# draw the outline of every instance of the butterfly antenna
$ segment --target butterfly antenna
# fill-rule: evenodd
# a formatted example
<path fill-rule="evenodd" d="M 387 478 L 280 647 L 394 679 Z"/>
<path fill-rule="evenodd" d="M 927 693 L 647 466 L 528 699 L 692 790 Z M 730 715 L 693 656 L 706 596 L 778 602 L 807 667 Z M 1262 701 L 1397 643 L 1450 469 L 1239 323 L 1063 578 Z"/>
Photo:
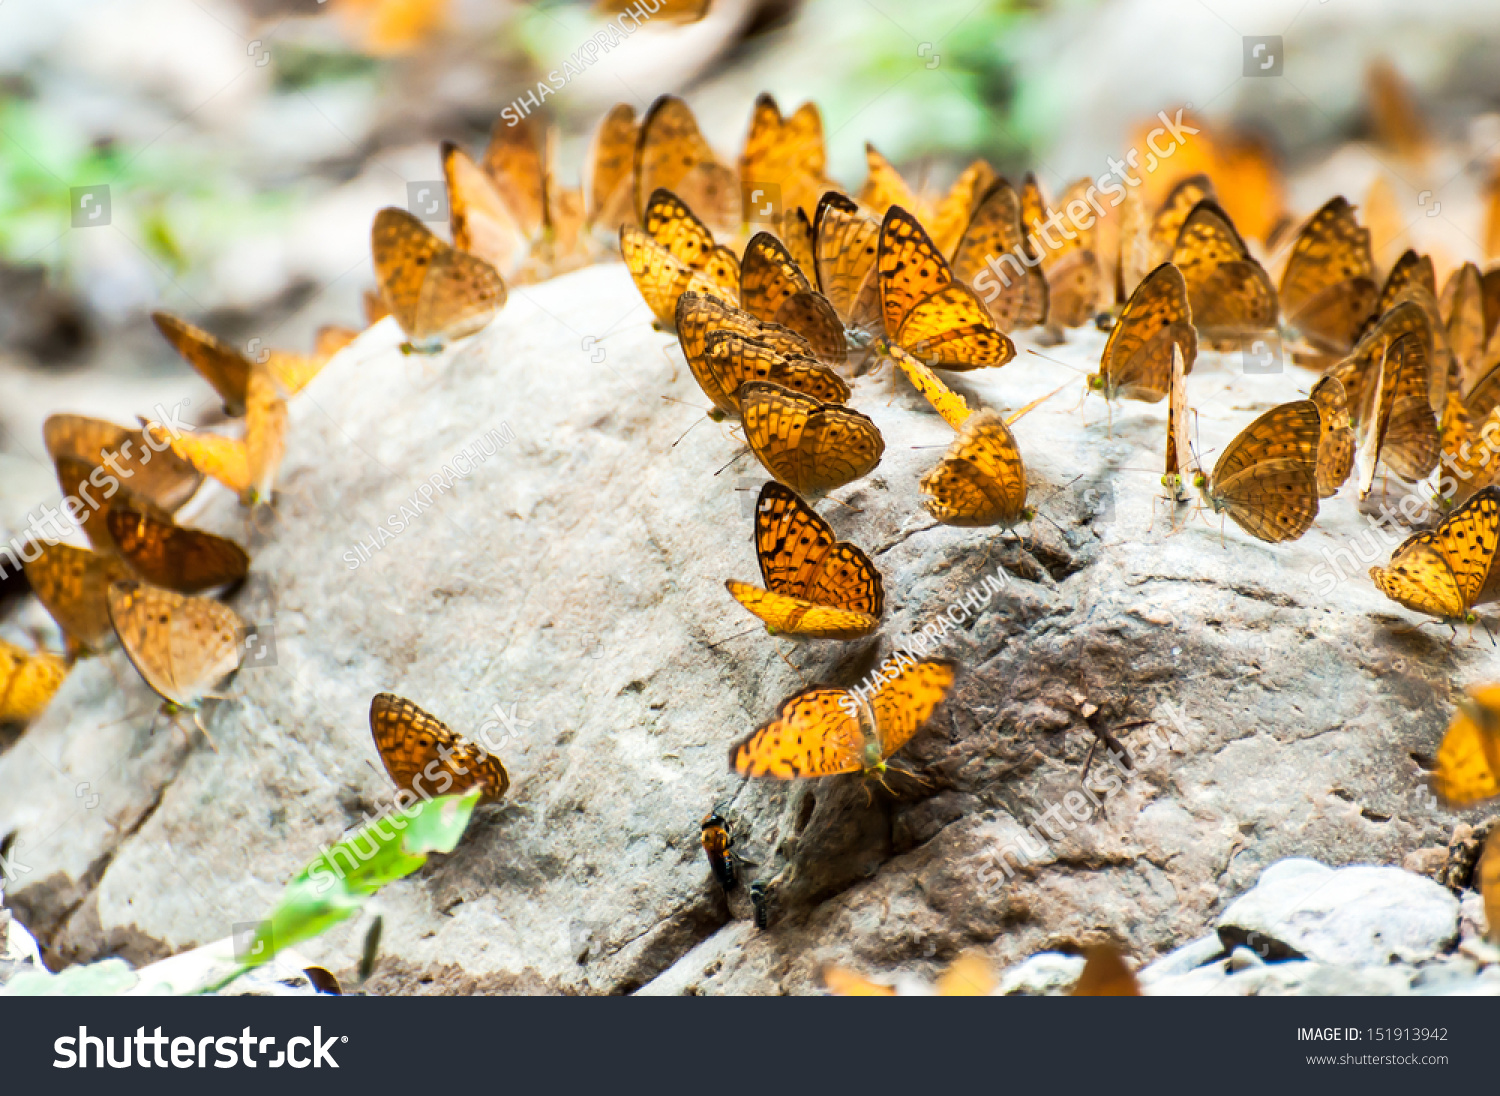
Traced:
<path fill-rule="evenodd" d="M 698 425 L 705 421 L 711 421 L 706 418 L 697 420 L 684 431 L 672 444 L 670 448 L 674 448 Z"/>
<path fill-rule="evenodd" d="M 717 647 L 732 640 L 752 633 L 758 629 L 754 627 L 740 633 L 736 633 L 713 643 L 706 645 L 709 650 Z"/>
<path fill-rule="evenodd" d="M 1007 426 L 1012 425 L 1027 414 L 1060 392 L 1072 382 L 1065 382 L 1065 384 L 1023 406 L 1005 419 Z"/>
<path fill-rule="evenodd" d="M 1037 350 L 1028 348 L 1027 352 L 1045 360 L 1061 366 L 1079 375 L 1087 376 L 1086 371 L 1071 364 L 1039 352 Z"/>
<path fill-rule="evenodd" d="M 715 477 L 719 475 L 751 452 L 748 447 L 739 453 L 717 471 L 714 473 Z"/>

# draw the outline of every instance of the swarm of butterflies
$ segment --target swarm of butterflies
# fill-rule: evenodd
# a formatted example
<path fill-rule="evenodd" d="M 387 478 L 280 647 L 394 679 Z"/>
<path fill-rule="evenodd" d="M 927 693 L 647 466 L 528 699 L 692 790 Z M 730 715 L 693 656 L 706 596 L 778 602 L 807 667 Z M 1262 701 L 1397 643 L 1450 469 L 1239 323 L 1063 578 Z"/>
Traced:
<path fill-rule="evenodd" d="M 1196 486 L 1205 506 L 1270 544 L 1299 538 L 1355 471 L 1360 499 L 1372 491 L 1378 469 L 1415 483 L 1443 464 L 1455 485 L 1437 527 L 1414 532 L 1371 577 L 1397 603 L 1447 622 L 1474 622 L 1473 607 L 1500 594 L 1490 573 L 1500 535 L 1500 463 L 1475 457 L 1487 427 L 1500 421 L 1500 272 L 1464 263 L 1438 292 L 1432 258 L 1408 250 L 1378 282 L 1368 231 L 1344 197 L 1333 197 L 1298 229 L 1283 217 L 1264 245 L 1288 256 L 1275 280 L 1237 229 L 1207 172 L 1187 175 L 1152 205 L 1133 187 L 1114 211 L 1113 242 L 1094 225 L 1055 241 L 1042 230 L 1054 208 L 1032 174 L 1017 188 L 978 160 L 940 198 L 921 195 L 869 144 L 867 181 L 853 196 L 828 177 L 821 114 L 811 102 L 788 115 L 762 94 L 737 164 L 721 161 L 681 98 L 662 96 L 640 117 L 625 103 L 609 110 L 593 138 L 586 189 L 558 183 L 555 134 L 500 122 L 479 159 L 451 142 L 441 149 L 450 207 L 450 243 L 402 208 L 379 210 L 370 233 L 376 288 L 365 295 L 368 323 L 392 315 L 405 336 L 402 352 L 432 354 L 486 327 L 506 303 L 507 286 L 545 279 L 619 253 L 660 329 L 674 332 L 715 421 L 733 420 L 770 477 L 758 496 L 753 533 L 761 583 L 727 581 L 727 592 L 776 637 L 849 641 L 876 633 L 884 610 L 883 579 L 867 553 L 839 537 L 810 503 L 871 473 L 885 450 L 875 422 L 849 405 L 852 380 L 891 363 L 956 432 L 950 447 L 919 483 L 925 508 L 942 524 L 1009 529 L 1032 519 L 1026 468 L 1010 426 L 1042 400 L 1010 413 L 971 407 L 938 373 L 1001 368 L 1017 355 L 1010 333 L 1037 326 L 1053 341 L 1090 322 L 1110 331 L 1089 389 L 1107 400 L 1168 401 L 1162 484 L 1175 504 Z M 310 355 L 273 351 L 254 359 L 174 316 L 157 313 L 156 326 L 244 422 L 234 436 L 54 415 L 45 437 L 65 495 L 74 496 L 123 461 L 134 474 L 80 519 L 92 549 L 47 544 L 26 568 L 32 588 L 67 636 L 70 658 L 99 651 L 113 636 L 170 713 L 193 711 L 240 665 L 246 623 L 207 590 L 233 591 L 248 574 L 249 554 L 235 541 L 176 523 L 174 516 L 208 476 L 236 493 L 253 515 L 269 505 L 285 446 L 287 403 L 356 332 L 326 327 Z M 952 660 L 902 660 L 869 691 L 816 686 L 794 694 L 728 754 L 731 772 L 788 780 L 858 772 L 883 784 L 893 755 L 921 731 L 956 683 Z M 1200 349 L 1233 350 L 1273 336 L 1323 374 L 1308 394 L 1260 414 L 1229 443 L 1210 471 L 1192 456 L 1186 383 Z M 436 775 L 499 800 L 510 785 L 502 762 L 405 699 L 380 693 L 369 711 L 375 745 L 396 785 L 416 793 Z M 1454 773 L 1484 770 L 1484 798 L 1500 793 L 1500 697 L 1463 708 L 1468 747 L 1437 779 L 1453 802 L 1478 791 Z M 2 719 L 25 719 L 42 708 L 67 671 L 64 657 L 6 646 Z M 737 885 L 740 858 L 728 822 L 717 810 L 702 822 L 704 852 L 726 892 Z M 768 884 L 748 885 L 758 925 L 768 923 Z M 1058 209 L 1085 202 L 1087 179 L 1065 192 Z M 1015 279 L 992 277 L 1008 254 Z M 1227 152 L 1216 162 L 1254 173 Z"/>

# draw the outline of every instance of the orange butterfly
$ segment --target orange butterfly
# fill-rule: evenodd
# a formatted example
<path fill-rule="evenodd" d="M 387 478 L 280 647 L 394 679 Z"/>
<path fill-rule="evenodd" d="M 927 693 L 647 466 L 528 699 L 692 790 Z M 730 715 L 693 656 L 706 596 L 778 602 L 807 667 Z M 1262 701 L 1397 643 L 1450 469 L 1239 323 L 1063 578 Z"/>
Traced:
<path fill-rule="evenodd" d="M 805 102 L 791 116 L 783 117 L 776 101 L 768 92 L 757 96 L 739 164 L 739 175 L 744 204 L 743 219 L 747 223 L 783 216 L 798 208 L 810 219 L 823 192 L 833 187 L 826 175 L 826 153 L 821 115 L 815 103 Z"/>
<path fill-rule="evenodd" d="M 1022 227 L 1019 197 L 1006 179 L 997 179 L 980 199 L 953 252 L 952 269 L 955 278 L 970 285 L 978 293 L 999 330 L 1006 332 L 1046 322 L 1050 302 L 1046 277 L 1032 260 Z M 1008 258 L 1010 265 L 1009 273 L 1001 269 Z"/>
<path fill-rule="evenodd" d="M 271 501 L 273 484 L 285 453 L 287 408 L 266 367 L 257 364 L 252 370 L 248 385 L 245 434 L 241 440 L 203 432 L 180 432 L 168 438 L 173 452 L 204 474 L 212 477 L 237 494 L 242 504 L 251 507 Z"/>
<path fill-rule="evenodd" d="M 493 802 L 502 799 L 511 784 L 508 773 L 500 759 L 454 731 L 410 701 L 386 692 L 372 698 L 369 718 L 372 735 L 383 765 L 399 789 L 423 798 L 465 792 L 477 786 L 483 786 L 482 801 Z"/>
<path fill-rule="evenodd" d="M 830 366 L 843 365 L 848 355 L 842 322 L 828 300 L 816 290 L 782 243 L 770 233 L 760 232 L 747 243 L 740 267 L 740 303 L 742 308 L 758 319 L 788 328 L 806 339 L 818 360 Z"/>
<path fill-rule="evenodd" d="M 379 211 L 373 221 L 371 239 L 373 263 L 382 298 L 410 341 L 402 345 L 403 352 L 436 353 L 453 341 L 476 333 L 488 325 L 506 302 L 506 287 L 498 271 L 487 261 L 444 243 L 406 210 L 390 206 Z"/>
<path fill-rule="evenodd" d="M 1183 274 L 1170 261 L 1156 268 L 1140 283 L 1113 326 L 1101 356 L 1099 372 L 1088 377 L 1089 389 L 1101 392 L 1108 401 L 1124 398 L 1156 403 L 1168 394 L 1174 348 L 1181 353 L 1184 373 L 1190 373 L 1196 358 L 1198 344 Z"/>
<path fill-rule="evenodd" d="M 952 660 L 905 661 L 891 670 L 870 698 L 838 688 L 818 687 L 799 692 L 782 702 L 775 717 L 729 750 L 730 769 L 742 776 L 793 779 L 861 772 L 879 779 L 887 772 L 889 758 L 924 727 L 953 685 L 958 667 Z"/>
<path fill-rule="evenodd" d="M 754 539 L 764 588 L 733 580 L 726 581 L 726 588 L 737 601 L 765 623 L 768 634 L 810 638 L 855 639 L 876 631 L 883 608 L 882 577 L 863 551 L 851 544 L 837 540 L 831 527 L 791 490 L 771 480 L 762 487 L 757 503 Z"/>
<path fill-rule="evenodd" d="M 947 262 L 917 220 L 902 207 L 893 205 L 887 210 L 880 234 L 877 271 L 885 337 L 889 344 L 898 345 L 931 366 L 957 370 L 1006 365 L 1016 354 L 1012 341 L 997 329 L 988 311 L 975 292 L 955 279 Z"/>
<path fill-rule="evenodd" d="M 691 110 L 682 99 L 665 94 L 650 105 L 640 124 L 633 163 L 635 209 L 644 224 L 648 200 L 660 188 L 674 193 L 712 227 L 733 233 L 740 227 L 741 203 L 734 171 L 720 161 L 702 134 Z"/>
<path fill-rule="evenodd" d="M 1304 225 L 1294 241 L 1281 280 L 1278 293 L 1286 323 L 1319 353 L 1341 355 L 1349 352 L 1379 293 L 1373 279 L 1374 270 L 1369 231 L 1358 224 L 1352 206 L 1340 195 L 1329 200 Z"/>

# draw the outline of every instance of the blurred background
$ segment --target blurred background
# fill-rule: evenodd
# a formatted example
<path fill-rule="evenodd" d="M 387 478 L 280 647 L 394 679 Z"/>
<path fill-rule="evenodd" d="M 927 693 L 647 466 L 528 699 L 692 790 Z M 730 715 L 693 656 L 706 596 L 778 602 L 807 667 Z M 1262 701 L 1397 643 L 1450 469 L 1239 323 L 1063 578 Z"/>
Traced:
<path fill-rule="evenodd" d="M 477 152 L 498 115 L 608 24 L 592 2 L 469 0 L 3 0 L 0 4 L 0 533 L 8 540 L 36 504 L 58 495 L 39 429 L 46 414 L 67 410 L 132 422 L 136 413 L 189 396 L 204 423 L 219 403 L 147 321 L 155 307 L 178 313 L 238 345 L 306 348 L 321 323 L 361 324 L 360 294 L 370 283 L 367 231 L 378 207 L 407 204 L 409 183 L 442 179 L 437 142 L 450 138 Z M 664 91 L 683 95 L 727 163 L 738 154 L 755 94 L 769 89 L 787 111 L 809 98 L 822 108 L 833 175 L 852 191 L 865 177 L 864 142 L 873 141 L 922 192 L 939 192 L 977 155 L 1014 179 L 1030 168 L 1054 196 L 1077 175 L 1099 176 L 1158 112 L 1185 109 L 1217 138 L 1205 146 L 1221 172 L 1276 198 L 1255 205 L 1300 219 L 1336 192 L 1381 206 L 1376 259 L 1384 268 L 1408 242 L 1432 252 L 1440 277 L 1463 259 L 1488 260 L 1482 201 L 1500 150 L 1500 4 L 1477 0 L 713 0 L 699 18 L 662 11 L 547 99 L 539 115 L 560 128 L 562 178 L 575 182 L 594 125 L 616 101 L 643 109 Z M 1235 213 L 1246 235 L 1264 239 L 1273 218 Z M 97 191 L 92 220 L 76 221 L 76 188 Z M 1184 159 L 1160 186 L 1204 164 Z"/>

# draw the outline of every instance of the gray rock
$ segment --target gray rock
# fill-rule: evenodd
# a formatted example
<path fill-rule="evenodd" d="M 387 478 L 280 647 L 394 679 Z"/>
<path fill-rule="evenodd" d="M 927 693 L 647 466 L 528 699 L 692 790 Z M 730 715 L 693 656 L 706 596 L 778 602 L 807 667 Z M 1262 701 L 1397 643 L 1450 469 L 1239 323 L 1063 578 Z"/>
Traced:
<path fill-rule="evenodd" d="M 1351 866 L 1335 870 L 1306 860 L 1294 859 L 1268 867 L 1255 888 L 1229 905 L 1218 921 L 1218 931 L 1227 948 L 1244 944 L 1267 959 L 1302 957 L 1341 966 L 1383 965 L 1395 960 L 1413 962 L 1428 959 L 1450 948 L 1457 941 L 1459 902 L 1435 881 L 1394 867 Z"/>
<path fill-rule="evenodd" d="M 1181 946 L 1151 963 L 1138 972 L 1138 980 L 1145 986 L 1164 978 L 1175 977 L 1192 971 L 1223 956 L 1224 946 L 1217 933 L 1211 933 Z"/>
<path fill-rule="evenodd" d="M 518 291 L 490 329 L 441 357 L 402 357 L 392 322 L 371 329 L 295 399 L 276 519 L 253 538 L 253 579 L 235 606 L 276 633 L 277 665 L 245 670 L 207 718 L 218 752 L 147 715 L 154 704 L 120 654 L 78 666 L 48 711 L 0 761 L 0 833 L 18 830 L 23 873 L 7 899 L 58 962 L 118 953 L 138 965 L 231 935 L 235 923 L 257 920 L 316 852 L 390 799 L 366 725 L 371 694 L 395 690 L 471 735 L 500 711 L 525 722 L 500 748 L 514 783 L 504 804 L 481 811 L 461 847 L 383 892 L 385 934 L 371 992 L 749 992 L 814 992 L 823 962 L 931 978 L 962 950 L 981 946 L 999 970 L 1038 952 L 1116 938 L 1143 961 L 1201 936 L 1228 900 L 1283 857 L 1383 864 L 1446 838 L 1454 819 L 1413 793 L 1448 716 L 1453 682 L 1496 677 L 1500 653 L 1426 633 L 1368 583 L 1362 563 L 1326 589 L 1316 569 L 1367 526 L 1349 497 L 1328 500 L 1317 528 L 1293 545 L 1268 546 L 1180 511 L 1175 530 L 1157 496 L 1165 405 L 1117 406 L 1111 428 L 1097 399 L 1074 411 L 1082 380 L 1014 425 L 1042 513 L 1023 539 L 932 524 L 915 486 L 953 434 L 890 368 L 854 381 L 854 404 L 874 417 L 887 442 L 880 468 L 821 507 L 840 535 L 870 550 L 886 578 L 887 612 L 881 640 L 791 645 L 767 638 L 722 590 L 726 577 L 754 578 L 750 504 L 764 477 L 750 458 L 716 474 L 740 449 L 728 430 L 702 421 L 702 398 L 669 338 L 653 331 L 628 275 L 614 264 Z M 965 671 L 945 711 L 900 754 L 930 785 L 893 778 L 894 797 L 853 777 L 745 785 L 726 771 L 727 748 L 805 684 L 856 684 L 875 661 L 998 572 L 1007 582 L 943 640 Z M 1232 357 L 1203 353 L 1189 383 L 1206 448 L 1219 449 L 1258 412 L 1310 385 L 1308 372 L 1242 377 Z M 747 933 L 748 902 L 713 885 L 698 842 L 698 819 L 721 804 L 774 896 L 771 930 Z M 464 447 L 506 424 L 516 439 L 440 495 L 399 535 L 362 559 L 358 547 Z M 1007 367 L 952 378 L 974 400 L 1011 409 L 1072 381 L 1067 370 L 1025 353 Z M 1082 762 L 1098 730 L 1134 752 L 1134 764 L 1095 806 L 1078 792 Z M 301 949 L 347 982 L 363 937 L 344 925 Z M 244 513 L 217 487 L 187 519 L 243 536 Z M 1087 329 L 1048 353 L 1081 370 L 1095 367 L 1105 336 Z M 1050 814 L 1055 835 L 1022 856 L 1023 828 Z M 1108 759 L 1096 755 L 1091 784 L 1107 784 Z"/>
<path fill-rule="evenodd" d="M 1005 972 L 998 983 L 997 994 L 1005 996 L 1029 996 L 1058 995 L 1068 993 L 1081 975 L 1085 962 L 1083 957 L 1043 951 Z"/>

